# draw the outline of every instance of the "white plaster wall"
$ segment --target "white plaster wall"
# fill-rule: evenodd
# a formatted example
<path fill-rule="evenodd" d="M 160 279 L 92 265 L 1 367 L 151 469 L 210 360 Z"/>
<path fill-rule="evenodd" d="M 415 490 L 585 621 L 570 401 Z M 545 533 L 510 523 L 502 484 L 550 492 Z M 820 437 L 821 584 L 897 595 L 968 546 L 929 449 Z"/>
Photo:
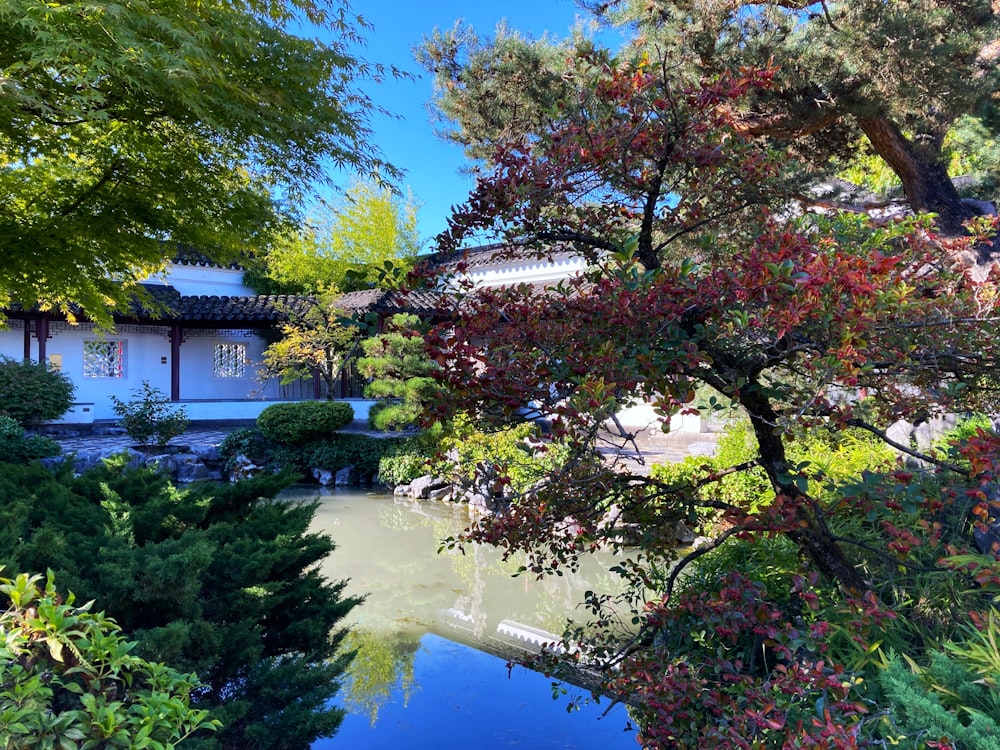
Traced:
<path fill-rule="evenodd" d="M 263 385 L 257 381 L 257 365 L 261 359 L 264 343 L 259 337 L 234 335 L 222 331 L 199 335 L 198 331 L 189 330 L 185 332 L 185 340 L 180 349 L 180 400 L 277 398 L 279 394 L 275 384 Z M 216 377 L 213 370 L 215 344 L 234 343 L 245 345 L 248 360 L 243 377 L 224 378 Z"/>
<path fill-rule="evenodd" d="M 111 395 L 127 401 L 145 380 L 169 397 L 171 387 L 171 348 L 166 327 L 140 326 L 122 326 L 114 333 L 98 333 L 88 324 L 74 326 L 52 321 L 46 351 L 50 362 L 61 360 L 61 368 L 76 384 L 75 403 L 93 404 L 81 421 L 115 419 Z M 299 398 L 311 396 L 311 382 L 300 387 L 282 387 L 274 380 L 264 384 L 257 380 L 257 366 L 265 344 L 258 336 L 224 331 L 205 332 L 189 331 L 180 352 L 181 400 L 229 400 Z M 125 340 L 125 378 L 83 378 L 83 353 L 84 341 L 90 339 Z M 213 372 L 214 344 L 223 342 L 245 343 L 250 361 L 243 378 L 216 378 Z M 23 327 L 19 321 L 10 321 L 8 328 L 0 331 L 0 353 L 19 361 L 23 358 Z M 37 341 L 32 338 L 32 358 L 37 357 Z"/>
<path fill-rule="evenodd" d="M 78 402 L 93 402 L 94 420 L 115 419 L 111 396 L 127 401 L 132 395 L 132 391 L 140 388 L 143 380 L 168 395 L 170 391 L 170 367 L 169 363 L 170 345 L 166 337 L 166 328 L 160 332 L 136 328 L 112 333 L 101 333 L 53 323 L 46 349 L 49 361 L 61 356 L 63 371 L 71 377 L 77 387 L 74 400 Z M 123 378 L 84 378 L 83 373 L 83 341 L 98 340 L 125 340 L 125 365 Z M 165 356 L 166 364 L 160 362 Z"/>
<path fill-rule="evenodd" d="M 152 284 L 159 283 L 173 286 L 183 295 L 198 296 L 202 295 L 215 296 L 253 296 L 255 292 L 243 284 L 243 271 L 239 269 L 221 268 L 209 266 L 170 264 L 163 273 L 151 277 L 144 282 Z"/>
<path fill-rule="evenodd" d="M 542 259 L 533 259 L 509 265 L 473 270 L 467 277 L 477 286 L 492 287 L 525 283 L 555 283 L 583 272 L 587 267 L 586 260 L 579 258 L 568 258 L 553 262 Z"/>
<path fill-rule="evenodd" d="M 23 359 L 23 322 L 15 320 L 8 320 L 5 328 L 0 328 L 0 355 L 8 357 L 19 361 Z"/>

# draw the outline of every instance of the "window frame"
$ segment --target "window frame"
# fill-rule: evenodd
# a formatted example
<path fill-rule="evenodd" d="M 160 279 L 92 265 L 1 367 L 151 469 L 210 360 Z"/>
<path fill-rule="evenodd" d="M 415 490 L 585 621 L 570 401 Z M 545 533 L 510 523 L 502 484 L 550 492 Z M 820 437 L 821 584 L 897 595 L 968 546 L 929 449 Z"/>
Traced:
<path fill-rule="evenodd" d="M 90 380 L 127 380 L 127 339 L 83 339 L 82 374 L 83 378 Z M 110 347 L 106 353 L 99 353 L 92 350 L 98 347 Z M 95 373 L 95 364 L 102 364 L 101 373 Z"/>
<path fill-rule="evenodd" d="M 221 380 L 232 380 L 245 379 L 247 375 L 247 366 L 249 362 L 249 350 L 246 342 L 215 341 L 212 347 L 212 376 Z M 228 355 L 226 360 L 234 360 L 227 363 L 227 367 L 236 366 L 233 372 L 220 367 L 220 349 L 224 349 L 241 352 L 238 360 L 233 359 L 235 354 Z"/>

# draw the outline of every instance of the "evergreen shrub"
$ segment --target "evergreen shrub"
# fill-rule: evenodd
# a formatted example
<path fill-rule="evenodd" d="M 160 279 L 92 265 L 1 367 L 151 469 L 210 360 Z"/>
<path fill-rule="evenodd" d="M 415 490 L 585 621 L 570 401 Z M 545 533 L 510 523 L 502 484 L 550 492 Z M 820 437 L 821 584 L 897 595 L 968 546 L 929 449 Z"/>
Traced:
<path fill-rule="evenodd" d="M 37 435 L 31 436 L 26 435 L 24 428 L 16 421 L 12 417 L 0 415 L 0 462 L 13 463 L 25 463 L 40 458 L 50 457 L 58 455 L 61 451 L 59 443 L 51 438 Z"/>
<path fill-rule="evenodd" d="M 36 363 L 29 360 L 19 361 L 0 355 L 0 413 L 15 419 L 22 427 L 60 418 L 72 406 L 75 388 L 71 380 L 65 373 L 51 368 L 45 363 Z"/>
<path fill-rule="evenodd" d="M 83 600 L 94 599 L 137 642 L 136 655 L 197 674 L 206 686 L 192 694 L 192 705 L 223 723 L 218 733 L 183 745 L 198 750 L 286 748 L 306 750 L 316 738 L 333 735 L 344 713 L 331 703 L 349 658 L 339 651 L 345 631 L 338 625 L 359 599 L 344 595 L 344 581 L 326 581 L 318 567 L 334 548 L 331 539 L 310 529 L 316 504 L 283 502 L 275 496 L 289 481 L 288 477 L 269 475 L 233 484 L 194 483 L 179 491 L 159 472 L 148 470 L 126 471 L 124 457 L 74 477 L 70 466 L 53 472 L 40 465 L 0 464 L 0 566 L 33 574 L 52 569 L 60 582 Z"/>
<path fill-rule="evenodd" d="M 257 428 L 265 438 L 280 443 L 297 446 L 329 436 L 351 423 L 354 418 L 354 411 L 350 404 L 344 402 L 322 401 L 304 401 L 301 402 L 274 404 L 265 408 L 257 418 Z"/>

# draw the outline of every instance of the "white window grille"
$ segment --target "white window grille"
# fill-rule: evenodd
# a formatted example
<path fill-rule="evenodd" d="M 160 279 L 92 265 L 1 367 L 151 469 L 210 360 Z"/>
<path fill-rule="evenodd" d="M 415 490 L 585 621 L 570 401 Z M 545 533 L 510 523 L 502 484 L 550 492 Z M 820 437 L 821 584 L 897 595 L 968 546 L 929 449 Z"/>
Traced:
<path fill-rule="evenodd" d="M 218 343 L 214 345 L 213 370 L 215 377 L 222 378 L 240 378 L 245 377 L 247 356 L 247 348 L 245 344 L 239 343 Z"/>
<path fill-rule="evenodd" d="M 83 377 L 88 378 L 125 378 L 125 352 L 126 342 L 122 340 L 111 341 L 103 340 L 85 340 L 83 354 Z"/>

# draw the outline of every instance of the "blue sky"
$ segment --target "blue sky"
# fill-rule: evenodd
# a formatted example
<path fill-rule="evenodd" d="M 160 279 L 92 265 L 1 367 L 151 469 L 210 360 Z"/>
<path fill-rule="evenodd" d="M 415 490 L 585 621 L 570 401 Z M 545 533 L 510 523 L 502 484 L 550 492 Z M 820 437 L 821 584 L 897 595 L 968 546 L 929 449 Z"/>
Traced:
<path fill-rule="evenodd" d="M 378 117 L 373 120 L 375 141 L 389 161 L 407 172 L 401 189 L 410 191 L 421 206 L 418 217 L 421 237 L 430 239 L 445 228 L 450 207 L 462 203 L 472 187 L 472 179 L 459 173 L 465 161 L 462 150 L 439 139 L 435 134 L 426 105 L 432 96 L 433 82 L 414 61 L 411 50 L 436 27 L 449 30 L 460 17 L 483 36 L 492 34 L 498 22 L 505 18 L 509 27 L 538 38 L 547 31 L 557 37 L 564 37 L 582 12 L 572 0 L 505 0 L 499 3 L 485 0 L 353 0 L 352 11 L 368 20 L 376 28 L 368 34 L 368 45 L 359 53 L 370 62 L 396 66 L 417 76 L 413 81 L 390 80 L 380 86 L 368 85 L 365 89 L 376 103 L 400 116 L 400 120 Z"/>

